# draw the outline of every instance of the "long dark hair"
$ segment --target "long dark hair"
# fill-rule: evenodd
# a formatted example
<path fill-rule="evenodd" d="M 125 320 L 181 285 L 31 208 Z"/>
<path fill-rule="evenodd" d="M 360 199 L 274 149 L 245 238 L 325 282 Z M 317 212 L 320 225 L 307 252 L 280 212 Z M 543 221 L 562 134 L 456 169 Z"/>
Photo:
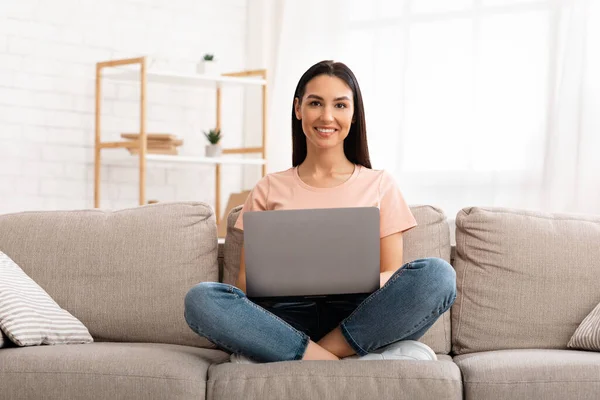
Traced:
<path fill-rule="evenodd" d="M 356 78 L 352 71 L 343 63 L 326 60 L 318 63 L 309 68 L 302 76 L 297 85 L 294 95 L 294 102 L 297 97 L 301 104 L 304 95 L 307 83 L 314 78 L 320 75 L 334 76 L 344 81 L 351 89 L 353 93 L 354 112 L 353 121 L 348 135 L 344 141 L 344 152 L 347 159 L 353 163 L 361 165 L 371 170 L 371 166 L 367 142 L 365 116 L 363 102 L 361 92 Z M 302 129 L 302 121 L 297 119 L 295 113 L 294 104 L 292 104 L 292 136 L 293 146 L 292 163 L 294 167 L 300 165 L 305 159 L 307 155 L 307 141 Z"/>

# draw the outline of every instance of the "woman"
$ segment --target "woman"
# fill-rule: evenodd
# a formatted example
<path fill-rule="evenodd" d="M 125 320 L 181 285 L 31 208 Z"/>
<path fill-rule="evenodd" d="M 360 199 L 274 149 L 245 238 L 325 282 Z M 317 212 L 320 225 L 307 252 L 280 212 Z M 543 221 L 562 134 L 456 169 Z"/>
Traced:
<path fill-rule="evenodd" d="M 416 225 L 415 219 L 391 176 L 384 171 L 372 171 L 368 153 L 364 112 L 361 93 L 355 76 L 347 66 L 339 62 L 322 61 L 309 68 L 300 79 L 295 92 L 292 112 L 293 168 L 264 176 L 251 191 L 234 226 L 243 230 L 243 213 L 248 211 L 309 208 L 357 207 L 377 206 L 380 210 L 380 289 L 368 297 L 358 295 L 353 301 L 309 301 L 289 303 L 272 302 L 252 303 L 245 294 L 246 285 L 244 255 L 242 251 L 239 275 L 235 286 L 212 282 L 200 283 L 191 289 L 185 298 L 185 318 L 191 328 L 220 347 L 233 353 L 231 361 L 250 362 L 247 358 L 264 362 L 291 360 L 335 360 L 352 356 L 362 359 L 436 359 L 435 353 L 427 346 L 417 341 L 454 302 L 456 295 L 455 271 L 446 261 L 436 258 L 421 259 L 402 265 L 402 233 Z"/>

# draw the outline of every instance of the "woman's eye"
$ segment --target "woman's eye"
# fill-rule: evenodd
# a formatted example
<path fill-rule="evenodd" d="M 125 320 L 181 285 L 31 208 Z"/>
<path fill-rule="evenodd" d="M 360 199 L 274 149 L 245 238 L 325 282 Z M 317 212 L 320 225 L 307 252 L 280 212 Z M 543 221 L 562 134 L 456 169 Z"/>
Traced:
<path fill-rule="evenodd" d="M 340 108 L 347 108 L 346 104 L 342 103 L 339 103 L 335 105 L 337 106 L 335 107 Z"/>
<path fill-rule="evenodd" d="M 319 106 L 320 104 L 320 102 L 316 101 L 311 101 L 309 104 L 309 105 L 314 106 Z"/>

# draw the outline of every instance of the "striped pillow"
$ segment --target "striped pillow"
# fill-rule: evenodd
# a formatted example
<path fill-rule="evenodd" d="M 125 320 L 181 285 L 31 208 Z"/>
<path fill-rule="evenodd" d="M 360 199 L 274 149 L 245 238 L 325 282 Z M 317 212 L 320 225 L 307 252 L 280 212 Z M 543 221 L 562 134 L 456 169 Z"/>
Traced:
<path fill-rule="evenodd" d="M 46 344 L 64 344 L 87 343 L 94 341 L 86 327 L 77 319 L 61 307 L 11 259 L 7 255 L 0 251 L 0 328 L 10 340 L 19 346 L 26 346 Z"/>
<path fill-rule="evenodd" d="M 595 351 L 600 351 L 600 302 L 586 317 L 578 327 L 568 343 L 567 347 Z"/>

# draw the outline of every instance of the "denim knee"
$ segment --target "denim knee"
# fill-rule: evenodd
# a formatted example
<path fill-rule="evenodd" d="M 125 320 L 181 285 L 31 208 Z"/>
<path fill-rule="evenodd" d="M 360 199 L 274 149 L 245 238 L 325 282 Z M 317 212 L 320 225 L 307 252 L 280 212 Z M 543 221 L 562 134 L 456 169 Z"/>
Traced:
<path fill-rule="evenodd" d="M 446 299 L 450 306 L 454 301 L 456 297 L 456 273 L 453 267 L 446 261 L 440 258 L 426 258 L 421 260 L 425 263 L 425 267 L 428 271 L 428 275 L 430 275 L 436 283 L 434 286 L 436 296 Z"/>
<path fill-rule="evenodd" d="M 412 272 L 418 272 L 419 279 L 415 283 L 415 295 L 422 295 L 428 301 L 435 303 L 441 299 L 444 308 L 450 307 L 456 298 L 456 274 L 454 269 L 449 263 L 442 259 L 432 257 L 419 259 L 407 263 L 404 267 Z"/>
<path fill-rule="evenodd" d="M 214 308 L 220 308 L 216 301 L 220 293 L 227 292 L 227 285 L 215 282 L 202 282 L 192 287 L 185 296 L 184 305 L 184 316 L 188 325 L 193 328 L 200 326 L 211 326 L 213 321 L 210 320 L 212 316 L 218 315 L 220 311 Z"/>

